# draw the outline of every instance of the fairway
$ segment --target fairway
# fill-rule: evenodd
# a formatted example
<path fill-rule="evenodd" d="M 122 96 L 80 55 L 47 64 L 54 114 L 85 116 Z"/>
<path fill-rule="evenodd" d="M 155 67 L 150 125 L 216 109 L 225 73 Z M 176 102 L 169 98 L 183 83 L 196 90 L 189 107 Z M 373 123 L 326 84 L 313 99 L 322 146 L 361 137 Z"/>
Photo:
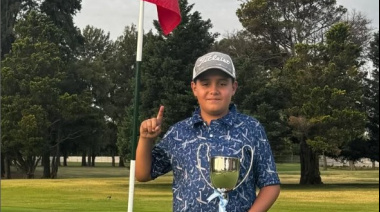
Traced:
<path fill-rule="evenodd" d="M 128 191 L 128 170 L 124 168 L 106 166 L 96 167 L 81 167 L 72 165 L 68 167 L 60 167 L 58 180 L 40 179 L 28 180 L 24 179 L 6 180 L 1 181 L 1 212 L 44 211 L 48 212 L 61 211 L 81 211 L 85 212 L 96 211 L 123 212 L 127 211 Z M 320 186 L 303 186 L 297 185 L 299 178 L 299 164 L 279 164 L 278 168 L 283 185 L 280 197 L 270 211 L 277 212 L 336 212 L 372 212 L 379 211 L 379 170 L 362 170 L 354 171 L 330 169 L 322 172 L 322 178 L 325 184 Z M 171 211 L 172 198 L 171 187 L 172 176 L 170 174 L 148 183 L 137 183 L 135 189 L 134 212 L 166 212 Z"/>

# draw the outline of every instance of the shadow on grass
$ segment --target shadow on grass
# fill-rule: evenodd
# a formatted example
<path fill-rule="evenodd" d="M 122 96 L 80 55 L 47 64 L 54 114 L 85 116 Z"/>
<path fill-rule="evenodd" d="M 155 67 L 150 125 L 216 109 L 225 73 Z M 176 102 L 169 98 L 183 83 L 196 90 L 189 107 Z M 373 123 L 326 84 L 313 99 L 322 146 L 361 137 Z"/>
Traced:
<path fill-rule="evenodd" d="M 356 183 L 358 184 L 352 183 L 354 184 L 347 183 L 343 183 L 341 184 L 337 183 L 335 184 L 328 184 L 314 185 L 310 185 L 290 184 L 283 184 L 281 185 L 281 189 L 288 190 L 309 190 L 307 189 L 314 190 L 340 190 L 353 189 L 351 190 L 360 189 L 379 189 L 379 184 L 374 183 L 362 184 Z"/>
<path fill-rule="evenodd" d="M 341 191 L 348 190 L 357 190 L 355 189 L 361 190 L 365 189 L 372 190 L 378 190 L 379 188 L 379 184 L 374 183 L 372 184 L 331 184 L 311 185 L 289 184 L 282 184 L 281 187 L 282 190 L 310 190 L 317 191 L 315 190 L 326 191 L 332 190 L 336 191 L 343 190 Z M 140 183 L 135 185 L 137 189 L 138 188 L 144 190 L 149 190 L 156 189 L 160 190 L 171 189 L 172 185 L 171 183 L 160 183 L 154 182 L 156 183 Z"/>

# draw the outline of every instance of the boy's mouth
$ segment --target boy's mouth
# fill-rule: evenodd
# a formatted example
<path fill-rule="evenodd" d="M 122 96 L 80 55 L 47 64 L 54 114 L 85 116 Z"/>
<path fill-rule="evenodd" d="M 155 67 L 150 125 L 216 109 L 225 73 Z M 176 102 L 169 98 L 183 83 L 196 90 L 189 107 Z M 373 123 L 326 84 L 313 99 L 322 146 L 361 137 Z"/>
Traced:
<path fill-rule="evenodd" d="M 221 101 L 221 99 L 207 99 L 207 101 L 216 102 L 217 101 Z"/>

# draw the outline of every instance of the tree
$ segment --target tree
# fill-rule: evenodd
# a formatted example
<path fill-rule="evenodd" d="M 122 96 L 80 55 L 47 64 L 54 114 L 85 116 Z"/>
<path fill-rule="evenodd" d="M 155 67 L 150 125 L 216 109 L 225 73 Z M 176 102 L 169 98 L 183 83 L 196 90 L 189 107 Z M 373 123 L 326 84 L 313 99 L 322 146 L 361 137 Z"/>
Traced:
<path fill-rule="evenodd" d="M 362 54 L 363 59 L 367 58 L 370 44 L 372 38 L 372 34 L 373 28 L 371 25 L 372 21 L 366 17 L 363 13 L 354 10 L 350 12 L 343 18 L 344 23 L 348 24 L 350 27 L 350 41 L 357 45 L 358 46 L 363 49 Z"/>
<path fill-rule="evenodd" d="M 60 147 L 63 142 L 76 138 L 81 133 L 68 124 L 74 122 L 76 118 L 80 119 L 82 114 L 87 114 L 88 109 L 91 105 L 91 96 L 84 92 L 72 93 L 65 89 L 68 78 L 68 74 L 64 72 L 68 64 L 61 58 L 62 54 L 60 46 L 62 32 L 51 22 L 47 16 L 35 11 L 31 11 L 17 23 L 15 32 L 18 38 L 13 45 L 11 52 L 4 61 L 2 71 L 2 86 L 3 91 L 2 102 L 2 112 L 5 117 L 2 121 L 2 126 L 6 128 L 7 132 L 3 137 L 7 152 L 14 157 L 19 168 L 24 171 L 28 178 L 33 178 L 35 167 L 43 155 L 46 159 L 44 166 L 44 177 L 50 177 L 49 157 L 52 152 L 54 159 L 53 163 L 51 177 L 56 177 L 58 169 L 58 161 L 60 154 Z"/>
<path fill-rule="evenodd" d="M 1 0 L 1 21 L 2 19 L 1 28 L 1 39 L 2 45 L 1 58 L 3 59 L 6 54 L 10 52 L 12 44 L 15 40 L 14 27 L 17 21 L 17 19 L 32 10 L 38 10 L 48 15 L 57 27 L 61 28 L 65 38 L 61 46 L 61 48 L 66 47 L 66 43 L 72 51 L 80 44 L 84 41 L 80 34 L 78 29 L 74 26 L 73 17 L 81 8 L 81 0 L 62 1 L 60 0 L 46 0 L 42 1 L 34 0 Z"/>
<path fill-rule="evenodd" d="M 134 74 L 136 59 L 137 37 L 137 33 L 135 25 L 130 26 L 125 28 L 123 36 L 120 36 L 115 43 L 115 52 L 109 72 L 113 83 L 113 86 L 110 91 L 110 101 L 112 106 L 109 110 L 109 116 L 113 119 L 113 124 L 116 129 L 112 127 L 115 131 L 112 132 L 116 133 L 116 145 L 120 156 L 119 161 L 120 161 L 119 166 L 123 167 L 126 158 L 130 158 L 129 154 L 131 151 L 131 128 L 130 128 L 133 119 L 129 112 L 126 112 L 127 108 L 131 109 L 133 97 L 134 79 Z"/>
<path fill-rule="evenodd" d="M 326 35 L 326 43 L 322 43 L 318 45 L 297 45 L 297 56 L 292 58 L 287 62 L 283 78 L 285 80 L 284 84 L 291 92 L 293 106 L 288 111 L 290 116 L 289 123 L 293 128 L 293 133 L 294 137 L 300 144 L 301 150 L 300 154 L 301 158 L 301 184 L 322 184 L 319 169 L 319 155 L 325 154 L 334 155 L 339 155 L 342 146 L 362 136 L 364 132 L 365 117 L 362 105 L 362 86 L 363 73 L 359 72 L 360 63 L 356 60 L 360 57 L 361 49 L 350 41 L 349 27 L 344 24 L 336 24 Z"/>
<path fill-rule="evenodd" d="M 237 12 L 238 17 L 244 28 L 254 35 L 261 38 L 271 46 L 271 49 L 274 53 L 284 51 L 290 56 L 295 56 L 295 48 L 296 44 L 317 43 L 324 40 L 323 36 L 330 26 L 341 20 L 342 15 L 346 13 L 346 9 L 341 6 L 336 6 L 336 0 L 303 0 L 305 1 L 293 0 L 286 1 L 278 0 L 246 0 L 241 5 Z"/>
<path fill-rule="evenodd" d="M 4 61 L 2 69 L 2 112 L 3 116 L 2 125 L 3 129 L 7 129 L 3 136 L 4 145 L 7 151 L 16 158 L 16 163 L 29 179 L 34 177 L 34 171 L 42 153 L 46 147 L 49 134 L 45 129 L 49 129 L 52 123 L 48 117 L 49 109 L 51 105 L 55 105 L 59 95 L 59 91 L 56 86 L 62 79 L 62 74 L 60 71 L 62 67 L 62 61 L 60 60 L 58 46 L 48 40 L 52 36 L 59 37 L 59 30 L 53 27 L 46 17 L 36 12 L 31 12 L 26 19 L 17 24 L 16 31 L 18 38 L 13 45 L 13 51 Z"/>
<path fill-rule="evenodd" d="M 2 8 L 1 14 L 2 18 L 2 32 L 7 32 L 2 34 L 2 53 L 1 58 L 10 51 L 13 42 L 15 41 L 16 37 L 14 30 L 15 23 L 24 18 L 31 11 L 38 11 L 46 15 L 54 24 L 57 27 L 61 30 L 60 36 L 51 37 L 51 41 L 56 43 L 58 46 L 60 54 L 60 58 L 64 61 L 67 70 L 63 71 L 68 73 L 68 77 L 61 83 L 68 85 L 65 90 L 69 91 L 71 94 L 75 89 L 80 87 L 80 83 L 72 83 L 75 81 L 79 81 L 74 77 L 78 76 L 73 65 L 75 62 L 78 51 L 78 47 L 83 43 L 83 39 L 78 29 L 73 25 L 73 17 L 81 8 L 81 0 L 64 1 L 54 0 L 45 0 L 41 1 L 33 0 L 15 0 L 17 1 L 1 0 Z M 44 172 L 44 176 L 48 177 L 50 168 L 49 163 L 50 153 L 46 152 L 43 157 Z"/>
<path fill-rule="evenodd" d="M 74 15 L 81 10 L 81 0 L 45 0 L 40 4 L 39 8 L 42 13 L 46 14 L 53 23 L 57 27 L 62 30 L 62 37 L 65 38 L 61 40 L 60 47 L 62 52 L 65 53 L 65 60 L 71 60 L 73 56 L 75 56 L 78 52 L 78 47 L 83 45 L 84 40 L 81 34 L 79 29 L 74 25 L 73 18 Z"/>
<path fill-rule="evenodd" d="M 367 123 L 367 127 L 369 134 L 369 138 L 367 150 L 366 155 L 369 158 L 374 161 L 379 161 L 379 32 L 374 34 L 374 38 L 370 46 L 369 58 L 372 60 L 374 68 L 370 74 L 370 77 L 366 80 L 365 99 L 366 99 L 365 103 L 367 110 L 367 115 L 369 122 Z"/>
<path fill-rule="evenodd" d="M 14 29 L 15 23 L 16 25 L 17 17 L 19 16 L 20 12 L 25 11 L 29 8 L 29 9 L 32 8 L 37 5 L 31 0 L 1 0 L 1 36 L 1 60 L 3 60 L 4 56 L 10 52 L 12 44 L 15 40 Z"/>
<path fill-rule="evenodd" d="M 86 121 L 81 123 L 81 127 L 84 133 L 81 137 L 82 142 L 78 146 L 82 152 L 82 155 L 88 155 L 88 165 L 85 161 L 86 157 L 83 157 L 83 165 L 94 166 L 95 164 L 95 158 L 106 145 L 103 138 L 110 138 L 104 135 L 108 130 L 108 126 L 107 122 L 113 123 L 113 118 L 111 115 L 113 106 L 110 97 L 111 89 L 113 86 L 112 77 L 110 73 L 112 69 L 111 65 L 114 57 L 114 46 L 112 40 L 110 42 L 109 33 L 106 34 L 103 30 L 89 26 L 86 26 L 83 32 L 84 44 L 80 50 L 80 59 L 77 63 L 81 78 L 81 82 L 85 90 L 91 94 L 90 109 L 87 117 L 83 117 Z M 116 140 L 112 141 L 115 145 Z"/>
<path fill-rule="evenodd" d="M 13 33 L 14 26 L 18 12 L 19 12 L 21 3 L 21 0 L 14 1 L 6 0 L 1 0 L 1 60 L 2 60 L 5 54 L 9 53 L 11 46 L 15 39 Z"/>
<path fill-rule="evenodd" d="M 112 157 L 112 165 L 113 167 L 116 166 L 115 161 L 115 156 L 120 155 L 118 154 L 117 139 L 117 126 L 114 124 L 110 122 L 107 123 L 107 128 L 104 134 L 103 138 L 106 144 L 105 148 L 105 152 Z"/>

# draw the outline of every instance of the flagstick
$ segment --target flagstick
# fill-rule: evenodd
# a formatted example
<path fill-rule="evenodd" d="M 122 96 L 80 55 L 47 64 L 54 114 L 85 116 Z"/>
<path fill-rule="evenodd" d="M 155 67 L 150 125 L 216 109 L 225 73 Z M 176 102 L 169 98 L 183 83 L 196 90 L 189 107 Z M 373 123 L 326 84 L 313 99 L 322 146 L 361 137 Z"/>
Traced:
<path fill-rule="evenodd" d="M 130 163 L 130 172 L 129 191 L 128 212 L 133 212 L 134 191 L 135 183 L 135 168 L 136 164 L 135 162 L 136 156 L 137 138 L 138 126 L 139 106 L 140 94 L 139 96 L 140 90 L 140 81 L 141 75 L 140 70 L 142 59 L 143 38 L 144 26 L 144 1 L 140 0 L 139 22 L 138 31 L 137 45 L 136 62 L 135 85 L 134 111 L 133 133 L 132 138 L 132 157 Z"/>
<path fill-rule="evenodd" d="M 0 16 L 0 72 L 1 72 L 1 62 L 2 58 L 1 55 L 2 57 L 2 44 L 1 46 L 2 40 L 2 29 L 1 24 L 2 26 L 2 22 L 1 13 Z M 1 86 L 2 78 L 2 73 L 1 73 L 0 74 L 0 96 L 1 98 L 1 94 L 2 90 L 1 91 L 2 84 Z M 2 165 L 0 168 L 0 181 L 2 178 L 2 173 L 3 175 L 2 171 L 4 167 Z M 2 157 L 1 150 L 1 146 L 3 145 L 0 145 L 0 158 Z M 2 119 L 1 112 L 0 113 L 0 121 L 2 124 Z M 1 105 L 1 101 L 2 97 L 1 99 L 0 97 L 0 112 L 2 108 L 1 107 L 2 103 Z M 2 10 L 1 2 L 0 4 L 0 11 L 2 11 L 1 8 Z M 2 137 L 1 128 L 0 130 L 0 137 Z"/>

